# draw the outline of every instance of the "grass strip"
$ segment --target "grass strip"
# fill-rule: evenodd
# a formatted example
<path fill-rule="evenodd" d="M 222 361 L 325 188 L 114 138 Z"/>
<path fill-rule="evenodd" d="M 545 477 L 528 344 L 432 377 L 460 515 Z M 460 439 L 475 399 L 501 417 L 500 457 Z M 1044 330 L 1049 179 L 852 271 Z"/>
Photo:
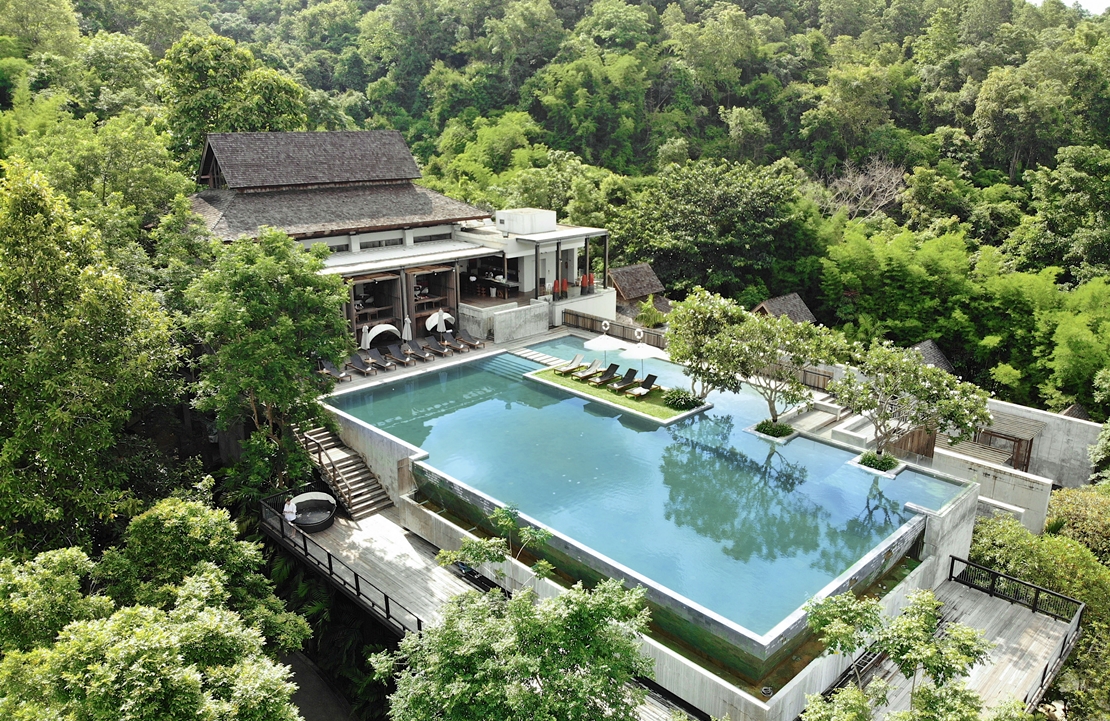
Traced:
<path fill-rule="evenodd" d="M 593 386 L 584 381 L 579 381 L 571 377 L 556 374 L 553 370 L 547 369 L 532 375 L 555 384 L 572 390 L 579 394 L 590 396 L 610 405 L 631 409 L 664 421 L 671 419 L 687 411 L 672 409 L 663 404 L 663 390 L 652 391 L 648 396 L 638 399 L 612 391 L 605 387 Z"/>

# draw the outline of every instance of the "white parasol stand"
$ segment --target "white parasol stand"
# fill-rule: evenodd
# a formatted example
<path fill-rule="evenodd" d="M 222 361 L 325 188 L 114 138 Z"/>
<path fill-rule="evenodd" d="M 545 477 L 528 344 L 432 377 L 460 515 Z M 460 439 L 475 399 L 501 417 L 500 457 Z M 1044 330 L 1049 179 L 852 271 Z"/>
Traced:
<path fill-rule="evenodd" d="M 413 337 L 411 325 L 411 319 L 407 316 L 404 321 L 404 324 L 401 336 L 402 341 L 406 342 L 411 341 Z"/>
<path fill-rule="evenodd" d="M 591 350 L 602 350 L 605 358 L 604 362 L 607 366 L 607 352 L 610 350 L 618 350 L 624 347 L 623 343 L 617 339 L 607 334 L 609 327 L 609 322 L 605 320 L 602 324 L 603 334 L 587 341 L 583 344 L 584 348 Z"/>
<path fill-rule="evenodd" d="M 442 337 L 446 330 L 446 323 L 444 315 L 444 311 L 442 307 L 438 310 L 436 324 L 436 332 Z"/>
<path fill-rule="evenodd" d="M 364 350 L 369 350 L 371 346 L 370 345 L 372 338 L 370 334 L 370 325 L 364 325 L 362 329 L 360 348 Z"/>

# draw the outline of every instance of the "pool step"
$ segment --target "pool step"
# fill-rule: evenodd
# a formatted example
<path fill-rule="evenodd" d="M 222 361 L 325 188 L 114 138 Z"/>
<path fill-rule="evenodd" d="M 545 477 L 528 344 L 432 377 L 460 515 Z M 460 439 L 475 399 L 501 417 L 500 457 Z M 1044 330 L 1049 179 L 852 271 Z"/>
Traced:
<path fill-rule="evenodd" d="M 504 353 L 485 360 L 482 366 L 483 371 L 512 380 L 519 380 L 524 373 L 535 371 L 538 361 L 511 353 Z"/>
<path fill-rule="evenodd" d="M 294 436 L 305 449 L 319 470 L 321 475 L 353 520 L 360 520 L 393 505 L 380 481 L 358 453 L 345 446 L 340 438 L 327 428 L 319 427 L 304 431 L 294 426 Z"/>
<path fill-rule="evenodd" d="M 536 351 L 525 348 L 508 351 L 507 353 L 551 367 L 567 364 L 569 361 Z"/>

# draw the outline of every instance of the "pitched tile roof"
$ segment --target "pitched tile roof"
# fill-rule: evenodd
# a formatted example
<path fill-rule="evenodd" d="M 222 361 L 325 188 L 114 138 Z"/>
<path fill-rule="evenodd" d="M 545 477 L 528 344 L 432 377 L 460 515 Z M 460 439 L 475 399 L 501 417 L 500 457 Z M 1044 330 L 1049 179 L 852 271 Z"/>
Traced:
<path fill-rule="evenodd" d="M 918 343 L 910 348 L 919 352 L 927 364 L 932 365 L 948 372 L 954 374 L 955 370 L 947 358 L 936 343 L 931 339 Z"/>
<path fill-rule="evenodd" d="M 754 307 L 751 312 L 758 313 L 762 312 L 777 317 L 785 315 L 796 323 L 805 322 L 816 323 L 815 317 L 798 293 L 789 294 L 768 299 Z"/>
<path fill-rule="evenodd" d="M 244 235 L 256 237 L 260 226 L 275 227 L 295 237 L 339 234 L 351 231 L 368 232 L 411 226 L 435 225 L 490 217 L 489 213 L 422 187 L 407 183 L 245 193 L 228 190 L 207 190 L 192 196 L 193 210 L 204 218 L 209 230 L 224 240 L 232 240 Z"/>
<path fill-rule="evenodd" d="M 421 177 L 420 171 L 401 134 L 394 130 L 370 130 L 366 131 L 215 133 L 208 135 L 201 166 L 201 175 L 207 173 L 214 155 L 228 189 L 270 188 L 409 180 Z"/>
<path fill-rule="evenodd" d="M 621 296 L 626 299 L 633 299 L 645 297 L 651 294 L 664 293 L 664 287 L 648 263 L 642 263 L 609 270 L 609 276 Z"/>
<path fill-rule="evenodd" d="M 1091 420 L 1088 412 L 1084 406 L 1078 403 L 1074 403 L 1060 412 L 1061 415 L 1082 420 Z"/>

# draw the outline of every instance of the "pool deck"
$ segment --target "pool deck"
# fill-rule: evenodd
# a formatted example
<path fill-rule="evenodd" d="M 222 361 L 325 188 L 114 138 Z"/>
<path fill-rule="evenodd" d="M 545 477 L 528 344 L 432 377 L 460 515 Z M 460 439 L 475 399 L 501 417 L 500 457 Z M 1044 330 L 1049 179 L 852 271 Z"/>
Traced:
<path fill-rule="evenodd" d="M 339 516 L 330 528 L 310 535 L 313 540 L 349 567 L 420 618 L 424 626 L 441 621 L 443 604 L 453 596 L 476 589 L 453 568 L 440 567 L 436 560 L 437 548 L 400 525 L 398 508 L 392 507 L 356 522 Z M 651 693 L 637 711 L 640 721 L 672 721 L 676 718 L 689 718 L 679 708 L 657 694 Z M 300 547 L 284 544 L 287 549 L 301 555 Z M 337 566 L 333 572 L 343 575 L 349 572 Z"/>
<path fill-rule="evenodd" d="M 982 698 L 984 710 L 1013 699 L 1026 700 L 1028 694 L 1039 686 L 1045 667 L 1055 660 L 1070 629 L 1070 624 L 953 581 L 945 581 L 935 591 L 937 599 L 944 603 L 941 612 L 941 624 L 961 623 L 984 631 L 986 639 L 994 644 L 989 660 L 973 668 L 964 682 Z M 890 712 L 908 710 L 911 684 L 899 672 L 890 659 L 886 658 L 878 664 L 867 678 L 883 678 L 892 686 L 886 707 L 876 710 L 876 719 Z"/>

